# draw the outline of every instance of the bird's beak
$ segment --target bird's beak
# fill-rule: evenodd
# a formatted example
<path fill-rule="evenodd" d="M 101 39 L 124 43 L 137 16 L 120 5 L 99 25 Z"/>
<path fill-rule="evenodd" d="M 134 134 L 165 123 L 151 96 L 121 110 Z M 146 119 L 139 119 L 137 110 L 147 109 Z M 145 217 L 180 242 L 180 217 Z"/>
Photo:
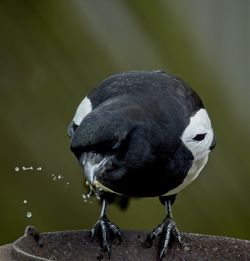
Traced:
<path fill-rule="evenodd" d="M 216 139 L 214 134 L 212 142 L 209 149 L 212 150 L 215 148 L 216 144 Z"/>
<path fill-rule="evenodd" d="M 68 132 L 69 137 L 72 138 L 72 136 L 73 136 L 76 129 L 77 129 L 78 125 L 75 124 L 74 121 L 70 121 L 72 122 L 70 123 L 67 130 Z"/>

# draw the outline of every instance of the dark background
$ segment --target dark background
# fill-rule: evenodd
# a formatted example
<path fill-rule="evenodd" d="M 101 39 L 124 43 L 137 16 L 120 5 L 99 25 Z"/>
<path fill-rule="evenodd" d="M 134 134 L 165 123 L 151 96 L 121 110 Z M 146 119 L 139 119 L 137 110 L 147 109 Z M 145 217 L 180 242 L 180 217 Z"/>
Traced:
<path fill-rule="evenodd" d="M 133 70 L 148 70 L 163 69 L 184 79 L 200 94 L 210 115 L 217 137 L 217 147 L 210 157 L 210 161 L 199 178 L 179 195 L 173 209 L 175 218 L 180 230 L 190 232 L 222 235 L 250 239 L 250 209 L 249 204 L 250 164 L 249 151 L 250 145 L 249 132 L 250 128 L 249 105 L 250 90 L 249 85 L 250 61 L 249 49 L 250 43 L 250 2 L 246 0 L 210 0 L 168 0 L 133 1 L 117 0 L 71 0 L 17 1 L 0 1 L 0 143 L 1 180 L 0 185 L 0 244 L 11 242 L 22 234 L 26 225 L 35 225 L 42 231 L 47 231 L 90 228 L 95 222 L 99 214 L 98 202 L 85 203 L 82 197 L 85 189 L 82 171 L 69 149 L 69 141 L 66 130 L 77 106 L 88 91 L 109 75 L 120 71 Z M 151 229 L 162 221 L 165 212 L 157 199 L 133 199 L 127 212 L 122 212 L 115 206 L 110 207 L 109 218 L 123 229 Z M 22 170 L 23 167 L 33 167 L 33 170 Z M 31 211 L 32 217 L 28 218 L 26 213 Z"/>

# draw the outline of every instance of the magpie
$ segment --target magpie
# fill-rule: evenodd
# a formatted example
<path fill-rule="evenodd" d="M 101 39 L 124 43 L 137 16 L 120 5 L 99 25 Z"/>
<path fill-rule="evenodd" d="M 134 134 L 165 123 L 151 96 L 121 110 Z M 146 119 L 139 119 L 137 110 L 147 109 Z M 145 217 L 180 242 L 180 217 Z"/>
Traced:
<path fill-rule="evenodd" d="M 149 234 L 146 240 L 146 245 L 150 247 L 155 238 L 160 237 L 159 254 L 160 261 L 166 255 L 169 244 L 174 240 L 181 244 L 181 236 L 172 215 L 171 206 L 174 202 L 177 194 L 197 177 L 207 162 L 209 153 L 215 146 L 215 137 L 209 116 L 199 96 L 182 80 L 163 71 L 135 71 L 125 72 L 113 75 L 103 81 L 86 96 L 79 105 L 73 118 L 68 128 L 68 133 L 71 139 L 71 149 L 84 170 L 88 186 L 101 201 L 101 212 L 98 220 L 91 230 L 91 238 L 98 237 L 102 248 L 110 257 L 112 241 L 116 238 L 121 242 L 122 235 L 118 227 L 109 220 L 106 213 L 107 207 L 118 196 L 134 197 L 159 197 L 161 203 L 165 205 L 166 216 L 162 223 Z"/>

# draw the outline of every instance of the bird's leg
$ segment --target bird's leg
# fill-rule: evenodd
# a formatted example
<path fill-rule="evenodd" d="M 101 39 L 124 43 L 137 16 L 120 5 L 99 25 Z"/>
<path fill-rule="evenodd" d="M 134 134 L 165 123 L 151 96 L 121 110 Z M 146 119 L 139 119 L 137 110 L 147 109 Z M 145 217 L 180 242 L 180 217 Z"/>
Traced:
<path fill-rule="evenodd" d="M 92 241 L 96 235 L 100 240 L 100 244 L 104 251 L 108 252 L 109 259 L 110 258 L 111 252 L 111 244 L 114 238 L 117 237 L 119 241 L 120 244 L 121 242 L 121 233 L 118 227 L 109 221 L 109 220 L 106 215 L 107 206 L 108 204 L 108 200 L 106 199 L 102 199 L 102 203 L 100 216 L 97 222 L 93 227 L 91 230 L 91 235 Z"/>
<path fill-rule="evenodd" d="M 167 199 L 165 201 L 166 217 L 160 225 L 151 232 L 148 236 L 146 240 L 146 246 L 150 247 L 151 246 L 153 241 L 156 237 L 160 237 L 159 253 L 159 257 L 161 261 L 166 254 L 171 241 L 173 240 L 177 241 L 180 245 L 181 246 L 182 245 L 181 241 L 181 237 L 178 229 L 172 215 L 171 204 L 171 200 Z"/>

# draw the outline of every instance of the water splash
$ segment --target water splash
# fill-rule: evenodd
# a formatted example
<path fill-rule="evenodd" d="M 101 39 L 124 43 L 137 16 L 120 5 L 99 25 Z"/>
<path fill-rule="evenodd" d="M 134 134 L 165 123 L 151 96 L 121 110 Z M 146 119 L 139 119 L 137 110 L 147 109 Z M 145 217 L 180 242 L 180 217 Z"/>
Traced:
<path fill-rule="evenodd" d="M 92 203 L 94 202 L 90 199 L 93 194 L 96 194 L 91 184 L 87 181 L 86 180 L 86 184 L 89 188 L 89 192 L 87 194 L 83 193 L 82 196 L 82 197 L 84 201 L 84 202 L 88 203 Z"/>
<path fill-rule="evenodd" d="M 90 203 L 90 204 L 94 202 L 90 199 L 91 197 L 92 192 L 87 193 L 89 194 L 82 194 L 82 197 L 85 203 Z"/>
<path fill-rule="evenodd" d="M 36 167 L 32 166 L 23 166 L 19 167 L 21 166 L 16 166 L 14 169 L 15 172 L 25 172 L 29 173 L 40 172 L 43 170 L 42 166 L 37 165 L 39 166 Z M 54 182 L 55 181 L 60 181 L 64 180 L 64 176 L 62 174 L 58 174 L 58 175 L 54 173 L 52 173 L 51 176 Z M 65 182 L 64 184 L 66 189 L 69 185 L 69 182 Z"/>
<path fill-rule="evenodd" d="M 68 188 L 70 183 L 71 182 L 69 182 L 63 178 L 65 177 L 64 176 L 60 174 L 56 175 L 57 174 L 53 173 L 51 175 L 53 181 L 59 182 L 63 182 L 64 186 L 66 188 Z M 64 181 L 65 180 L 65 182 L 62 181 Z"/>
<path fill-rule="evenodd" d="M 42 171 L 42 167 L 41 166 L 37 167 L 31 166 L 26 167 L 28 166 L 23 166 L 19 167 L 21 166 L 17 166 L 14 168 L 15 172 L 18 172 L 23 171 L 21 172 L 27 171 L 31 172 L 36 171 Z"/>

